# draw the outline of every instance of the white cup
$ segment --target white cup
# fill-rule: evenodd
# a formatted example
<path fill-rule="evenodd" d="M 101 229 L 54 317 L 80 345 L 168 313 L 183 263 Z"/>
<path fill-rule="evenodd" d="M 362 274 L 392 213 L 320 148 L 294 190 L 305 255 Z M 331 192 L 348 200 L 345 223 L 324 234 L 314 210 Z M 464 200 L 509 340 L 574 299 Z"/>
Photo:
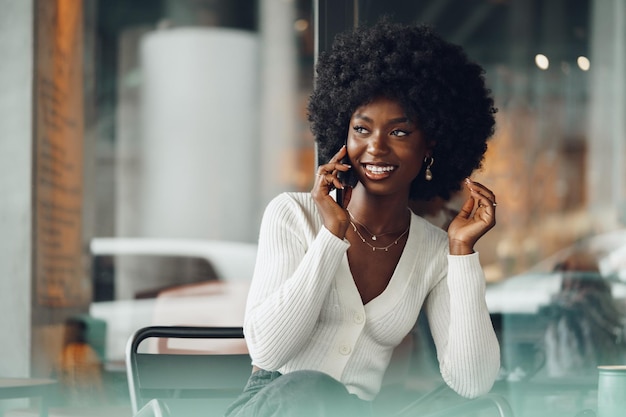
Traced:
<path fill-rule="evenodd" d="M 598 402 L 597 406 L 598 412 L 597 417 L 622 417 L 626 416 L 626 365 L 608 365 L 606 366 L 598 366 L 599 373 L 598 384 Z"/>

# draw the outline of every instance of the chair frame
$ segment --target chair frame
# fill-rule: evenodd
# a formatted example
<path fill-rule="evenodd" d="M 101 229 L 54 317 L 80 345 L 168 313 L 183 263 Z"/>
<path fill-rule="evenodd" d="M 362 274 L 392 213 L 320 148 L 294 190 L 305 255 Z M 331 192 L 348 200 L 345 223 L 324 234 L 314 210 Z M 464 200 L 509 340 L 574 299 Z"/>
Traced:
<path fill-rule="evenodd" d="M 174 414 L 170 409 L 179 398 L 188 403 L 193 399 L 204 401 L 214 398 L 236 398 L 241 392 L 251 372 L 251 360 L 248 354 L 194 354 L 138 353 L 139 345 L 148 338 L 217 339 L 240 339 L 244 337 L 242 327 L 149 326 L 136 331 L 129 340 L 127 346 L 127 373 L 132 410 L 134 416 L 167 417 Z M 405 417 L 417 415 L 432 417 L 452 417 L 464 413 L 490 409 L 498 412 L 501 417 L 511 417 L 515 415 L 504 396 L 491 393 L 436 411 L 425 412 L 424 405 L 451 390 L 444 383 L 432 391 L 410 403 L 393 416 L 398 417 Z M 176 386 L 174 377 L 162 383 L 157 377 L 174 371 L 176 367 L 198 370 L 182 386 L 179 382 Z M 209 379 L 198 380 L 198 376 L 211 372 L 217 372 L 221 378 L 216 382 Z"/>
<path fill-rule="evenodd" d="M 205 339 L 243 339 L 243 331 L 242 327 L 155 326 L 149 326 L 138 330 L 129 338 L 126 349 L 126 363 L 129 391 L 133 416 L 152 399 L 164 400 L 180 398 L 236 398 L 241 392 L 252 370 L 249 354 L 185 354 L 139 353 L 139 345 L 148 338 Z M 185 380 L 184 384 L 176 383 L 175 372 L 192 367 L 198 370 L 198 375 L 192 376 Z M 208 376 L 211 372 L 220 376 L 218 381 Z M 170 378 L 160 378 L 165 374 Z"/>

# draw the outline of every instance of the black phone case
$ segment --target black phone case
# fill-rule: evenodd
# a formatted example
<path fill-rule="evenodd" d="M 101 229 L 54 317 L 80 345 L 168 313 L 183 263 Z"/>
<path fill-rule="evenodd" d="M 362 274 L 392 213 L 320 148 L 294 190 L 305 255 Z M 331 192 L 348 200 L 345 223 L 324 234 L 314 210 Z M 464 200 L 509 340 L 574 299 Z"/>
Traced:
<path fill-rule="evenodd" d="M 345 187 L 349 187 L 353 188 L 357 184 L 358 180 L 352 168 L 347 171 L 340 171 L 337 173 L 337 177 Z M 337 189 L 337 201 L 340 206 L 343 207 L 343 199 L 344 195 L 342 189 Z M 349 164 L 350 162 L 347 156 L 340 161 L 344 164 Z"/>

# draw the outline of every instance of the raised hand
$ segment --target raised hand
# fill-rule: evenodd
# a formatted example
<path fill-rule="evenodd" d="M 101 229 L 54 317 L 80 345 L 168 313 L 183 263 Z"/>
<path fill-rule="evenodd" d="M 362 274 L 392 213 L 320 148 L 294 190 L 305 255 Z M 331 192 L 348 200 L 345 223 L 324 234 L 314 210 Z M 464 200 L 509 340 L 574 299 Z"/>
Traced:
<path fill-rule="evenodd" d="M 316 175 L 316 179 L 311 194 L 323 219 L 325 227 L 332 233 L 343 239 L 349 224 L 349 217 L 347 211 L 342 208 L 329 194 L 334 188 L 344 188 L 337 176 L 338 171 L 347 171 L 352 167 L 339 161 L 348 153 L 344 145 L 331 159 L 328 163 L 319 166 Z M 344 192 L 344 207 L 347 207 L 351 194 L 351 189 L 347 186 Z"/>
<path fill-rule="evenodd" d="M 459 213 L 450 224 L 448 228 L 448 234 L 450 245 L 450 254 L 455 255 L 463 255 L 473 253 L 475 243 L 496 224 L 496 220 L 495 213 L 497 204 L 494 193 L 483 185 L 468 178 L 464 182 L 470 192 L 470 196 L 463 205 Z"/>

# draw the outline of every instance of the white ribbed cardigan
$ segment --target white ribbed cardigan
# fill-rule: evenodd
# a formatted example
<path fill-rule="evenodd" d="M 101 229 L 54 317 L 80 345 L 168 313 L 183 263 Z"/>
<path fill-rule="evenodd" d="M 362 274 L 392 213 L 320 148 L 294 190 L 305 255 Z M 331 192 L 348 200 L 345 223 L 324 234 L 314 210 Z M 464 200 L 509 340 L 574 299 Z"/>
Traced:
<path fill-rule="evenodd" d="M 267 207 L 261 224 L 257 260 L 246 307 L 244 331 L 253 364 L 267 370 L 277 370 L 283 373 L 305 369 L 325 372 L 343 383 L 350 392 L 365 400 L 372 400 L 378 393 L 393 350 L 412 329 L 424 304 L 436 346 L 441 374 L 448 385 L 463 397 L 474 397 L 489 391 L 499 370 L 500 362 L 499 347 L 485 303 L 485 281 L 478 255 L 450 256 L 446 233 L 418 216 L 412 215 L 408 240 L 392 278 L 383 293 L 364 306 L 351 274 L 346 254 L 350 242 L 338 238 L 324 227 L 310 193 L 285 193 L 276 197 Z"/>

